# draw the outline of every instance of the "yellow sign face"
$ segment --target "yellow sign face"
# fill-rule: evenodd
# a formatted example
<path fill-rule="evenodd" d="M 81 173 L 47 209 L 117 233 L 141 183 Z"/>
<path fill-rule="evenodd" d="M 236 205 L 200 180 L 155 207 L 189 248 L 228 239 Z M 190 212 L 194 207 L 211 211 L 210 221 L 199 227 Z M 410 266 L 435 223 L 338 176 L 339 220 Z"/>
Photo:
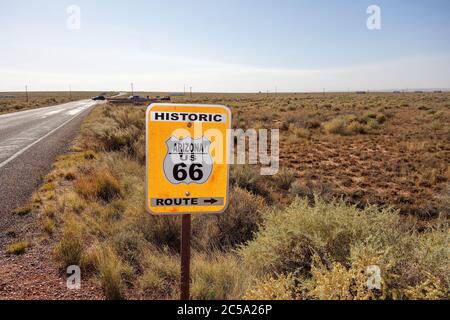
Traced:
<path fill-rule="evenodd" d="M 146 114 L 146 149 L 147 155 L 146 178 L 146 206 L 149 213 L 156 214 L 216 214 L 223 213 L 227 207 L 229 201 L 228 196 L 229 174 L 231 113 L 228 107 L 217 105 L 154 104 L 148 107 Z"/>

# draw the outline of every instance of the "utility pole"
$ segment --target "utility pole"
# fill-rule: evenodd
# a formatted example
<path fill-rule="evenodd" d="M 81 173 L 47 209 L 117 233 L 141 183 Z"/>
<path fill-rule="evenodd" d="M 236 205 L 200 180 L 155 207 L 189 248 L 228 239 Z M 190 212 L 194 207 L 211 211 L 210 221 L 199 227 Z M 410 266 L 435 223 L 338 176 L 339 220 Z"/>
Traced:
<path fill-rule="evenodd" d="M 192 86 L 190 86 L 190 98 L 192 98 Z"/>
<path fill-rule="evenodd" d="M 186 94 L 186 86 L 184 83 L 183 92 L 183 96 L 187 95 Z"/>
<path fill-rule="evenodd" d="M 134 96 L 134 85 L 135 84 L 131 83 L 131 95 Z"/>
<path fill-rule="evenodd" d="M 26 97 L 26 101 L 28 104 L 29 101 L 28 88 L 27 84 L 25 87 Z"/>
<path fill-rule="evenodd" d="M 72 102 L 72 92 L 71 85 L 69 85 L 69 93 L 70 99 Z"/>

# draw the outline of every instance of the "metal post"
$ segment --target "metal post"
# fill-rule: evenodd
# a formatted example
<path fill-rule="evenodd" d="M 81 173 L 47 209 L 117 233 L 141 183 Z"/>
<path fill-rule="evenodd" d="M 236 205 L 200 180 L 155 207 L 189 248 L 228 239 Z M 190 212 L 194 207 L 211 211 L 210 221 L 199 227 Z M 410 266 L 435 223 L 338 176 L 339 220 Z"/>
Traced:
<path fill-rule="evenodd" d="M 190 87 L 190 98 L 192 98 L 192 87 Z"/>
<path fill-rule="evenodd" d="M 190 249 L 191 227 L 191 215 L 187 214 L 182 216 L 182 224 L 181 247 L 181 282 L 180 289 L 181 295 L 180 300 L 189 300 L 190 294 L 189 295 L 190 288 L 189 290 L 190 280 Z"/>
<path fill-rule="evenodd" d="M 25 86 L 26 96 L 26 102 L 29 102 L 28 87 L 29 86 Z"/>

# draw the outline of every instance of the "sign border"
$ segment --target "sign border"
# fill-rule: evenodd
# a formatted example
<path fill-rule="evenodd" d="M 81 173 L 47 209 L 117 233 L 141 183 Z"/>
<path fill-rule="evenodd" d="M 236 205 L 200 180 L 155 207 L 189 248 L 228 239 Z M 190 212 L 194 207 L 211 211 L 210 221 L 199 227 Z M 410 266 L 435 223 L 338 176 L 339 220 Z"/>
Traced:
<path fill-rule="evenodd" d="M 146 128 L 145 135 L 146 153 L 146 164 L 145 166 L 146 170 L 145 187 L 145 205 L 146 211 L 150 214 L 154 216 L 172 216 L 195 215 L 222 215 L 228 208 L 230 201 L 229 194 L 230 196 L 230 171 L 231 149 L 231 133 L 230 131 L 232 127 L 232 114 L 230 108 L 224 105 L 195 104 L 161 103 L 151 103 L 146 109 Z M 166 212 L 162 213 L 158 212 L 155 212 L 149 207 L 148 190 L 148 132 L 149 116 L 152 109 L 158 106 L 168 106 L 193 107 L 216 108 L 221 108 L 227 112 L 229 120 L 229 123 L 226 134 L 227 136 L 228 146 L 226 158 L 227 164 L 227 186 L 225 195 L 227 200 L 222 210 L 218 211 L 204 212 L 176 212 L 172 213 Z"/>

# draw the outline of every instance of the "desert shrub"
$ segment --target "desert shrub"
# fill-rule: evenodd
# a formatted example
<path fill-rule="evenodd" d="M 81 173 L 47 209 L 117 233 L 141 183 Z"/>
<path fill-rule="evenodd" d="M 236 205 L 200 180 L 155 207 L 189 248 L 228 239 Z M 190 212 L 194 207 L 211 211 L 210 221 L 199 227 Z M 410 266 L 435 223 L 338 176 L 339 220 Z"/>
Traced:
<path fill-rule="evenodd" d="M 82 144 L 85 148 L 100 151 L 121 151 L 139 158 L 142 156 L 142 144 L 145 128 L 145 113 L 143 109 L 134 109 L 112 106 L 106 105 L 92 112 L 96 114 L 85 122 L 84 127 Z"/>
<path fill-rule="evenodd" d="M 244 190 L 235 185 L 230 194 L 230 202 L 227 211 L 222 215 L 214 217 L 201 217 L 194 220 L 194 233 L 196 238 L 197 246 L 206 249 L 216 248 L 223 249 L 228 249 L 233 248 L 252 239 L 259 226 L 262 221 L 262 212 L 265 208 L 264 199 L 259 196 L 254 195 Z"/>
<path fill-rule="evenodd" d="M 244 300 L 289 300 L 293 299 L 294 294 L 295 290 L 295 283 L 293 277 L 289 275 L 281 275 L 278 277 L 266 276 L 261 279 L 259 279 L 253 284 L 249 288 L 245 293 L 243 297 Z"/>
<path fill-rule="evenodd" d="M 41 222 L 42 226 L 45 232 L 46 232 L 50 235 L 53 234 L 55 227 L 55 223 L 49 218 L 46 217 L 41 220 Z"/>
<path fill-rule="evenodd" d="M 425 287 L 426 296 L 433 297 L 442 296 L 449 288 L 448 271 L 442 262 L 446 260 L 448 237 L 448 225 L 444 224 L 419 233 L 397 213 L 389 210 L 379 210 L 374 207 L 368 207 L 362 211 L 341 202 L 325 203 L 317 198 L 313 207 L 308 206 L 308 201 L 298 199 L 286 210 L 274 210 L 265 214 L 265 220 L 255 238 L 245 246 L 240 247 L 239 252 L 247 268 L 256 274 L 275 276 L 279 274 L 292 275 L 301 280 L 297 282 L 298 289 L 304 298 L 321 299 L 351 299 L 410 298 L 415 294 L 419 297 L 420 288 Z M 380 290 L 369 290 L 366 286 L 368 278 L 368 267 L 375 265 L 381 269 L 382 285 Z"/>
<path fill-rule="evenodd" d="M 108 202 L 121 195 L 121 188 L 119 183 L 117 179 L 111 172 L 108 168 L 104 167 L 90 167 L 85 169 L 87 171 L 77 179 L 74 184 L 74 188 L 80 195 L 86 199 L 90 200 L 94 200 L 96 199 L 101 200 Z"/>
<path fill-rule="evenodd" d="M 30 214 L 32 210 L 32 206 L 29 204 L 26 205 L 18 208 L 17 207 L 14 211 L 14 215 L 15 214 L 19 216 L 24 216 Z"/>
<path fill-rule="evenodd" d="M 259 183 L 261 180 L 261 175 L 258 167 L 249 165 L 235 165 L 231 168 L 230 177 L 230 184 L 234 184 L 244 189 L 246 189 L 256 194 L 264 194 L 265 190 L 261 190 L 261 187 Z"/>
<path fill-rule="evenodd" d="M 19 242 L 13 243 L 7 246 L 6 252 L 9 254 L 20 255 L 25 253 L 27 248 L 28 248 L 29 243 L 25 241 L 21 241 Z"/>
<path fill-rule="evenodd" d="M 179 294 L 179 289 L 180 267 L 179 257 L 169 252 L 156 250 L 155 248 L 151 247 L 146 253 L 144 257 L 144 272 L 138 281 L 138 287 L 144 297 L 156 299 L 177 299 Z"/>
<path fill-rule="evenodd" d="M 291 128 L 292 134 L 297 138 L 309 139 L 311 137 L 311 133 L 308 129 L 302 128 L 297 128 L 293 127 L 295 128 Z"/>
<path fill-rule="evenodd" d="M 73 191 L 68 191 L 61 195 L 58 199 L 58 206 L 60 210 L 64 212 L 66 210 L 79 214 L 83 212 L 86 208 L 87 204 L 85 200 L 81 198 L 79 194 Z"/>
<path fill-rule="evenodd" d="M 450 183 L 449 183 L 443 187 L 443 191 L 439 197 L 438 202 L 438 209 L 444 217 L 445 216 L 450 217 Z M 450 170 L 448 170 L 447 174 L 449 174 Z"/>
<path fill-rule="evenodd" d="M 284 129 L 292 128 L 307 129 L 315 129 L 320 128 L 322 122 L 318 119 L 314 117 L 317 115 L 302 115 L 296 114 L 298 115 L 290 115 L 288 116 L 283 124 L 284 125 Z"/>
<path fill-rule="evenodd" d="M 283 167 L 277 174 L 273 176 L 273 178 L 278 188 L 285 190 L 289 190 L 292 184 L 296 179 L 296 172 L 293 168 Z"/>
<path fill-rule="evenodd" d="M 101 141 L 105 150 L 108 151 L 120 151 L 122 150 L 127 151 L 131 149 L 133 145 L 139 138 L 141 133 L 138 128 L 134 127 L 124 128 L 108 127 L 100 131 L 96 132 L 97 139 Z"/>
<path fill-rule="evenodd" d="M 248 246 L 241 248 L 241 253 L 244 259 L 254 269 L 259 272 L 268 272 L 277 273 L 285 260 L 286 256 L 292 254 L 292 249 L 289 245 L 293 239 L 304 239 L 306 244 L 305 247 L 312 249 L 314 248 L 323 250 L 327 247 L 333 247 L 332 244 L 343 230 L 347 230 L 353 234 L 354 238 L 362 237 L 362 231 L 363 225 L 358 225 L 356 216 L 360 214 L 354 207 L 348 207 L 341 203 L 326 204 L 318 199 L 315 207 L 310 207 L 307 200 L 297 200 L 288 208 L 284 210 L 273 210 L 267 213 L 262 228 L 254 240 L 249 243 Z M 332 257 L 334 252 L 326 252 L 326 254 Z M 338 260 L 342 260 L 341 256 Z"/>
<path fill-rule="evenodd" d="M 126 265 L 110 246 L 104 246 L 91 252 L 91 258 L 97 272 L 105 294 L 106 298 L 112 300 L 121 300 L 125 298 L 124 289 L 125 291 L 125 282 L 124 280 L 130 277 L 132 273 L 132 269 Z"/>
<path fill-rule="evenodd" d="M 284 243 L 282 243 L 275 249 L 277 254 L 284 257 L 283 261 L 278 260 L 274 263 L 273 268 L 275 274 L 280 274 L 298 276 L 309 276 L 314 255 L 319 253 L 318 249 L 315 248 L 311 240 L 306 237 L 300 236 L 294 236 Z"/>
<path fill-rule="evenodd" d="M 251 239 L 256 231 L 261 221 L 261 212 L 265 207 L 263 198 L 252 194 L 238 187 L 234 187 L 231 194 L 229 206 L 224 215 L 218 216 L 218 228 L 220 232 L 218 242 L 222 247 L 233 246 L 245 242 Z"/>
<path fill-rule="evenodd" d="M 375 112 L 369 111 L 365 113 L 363 117 L 367 119 L 368 118 L 376 119 L 377 115 Z"/>
<path fill-rule="evenodd" d="M 354 121 L 352 122 L 346 126 L 346 131 L 351 134 L 363 134 L 367 133 L 367 129 L 366 126 L 356 121 Z"/>
<path fill-rule="evenodd" d="M 369 116 L 367 115 L 358 118 L 356 115 L 350 115 L 345 117 L 341 117 L 335 118 L 325 123 L 323 126 L 325 130 L 328 134 L 348 135 L 357 134 L 363 134 L 367 133 L 370 129 L 374 129 L 378 127 L 378 122 L 376 119 L 377 115 L 370 113 Z"/>
<path fill-rule="evenodd" d="M 140 262 L 146 243 L 146 242 L 142 234 L 137 232 L 133 230 L 123 230 L 114 236 L 112 241 L 115 250 L 121 258 L 125 260 L 129 264 L 133 267 L 136 272 L 142 272 Z"/>
<path fill-rule="evenodd" d="M 146 158 L 146 149 L 145 136 L 142 134 L 133 144 L 131 149 L 133 154 L 137 161 L 141 164 L 145 164 Z"/>
<path fill-rule="evenodd" d="M 136 230 L 142 233 L 145 239 L 149 242 L 162 247 L 165 246 L 169 247 L 174 250 L 178 250 L 180 246 L 180 239 L 181 221 L 179 217 L 175 217 L 163 216 L 159 217 L 144 215 L 140 217 L 136 226 Z"/>
<path fill-rule="evenodd" d="M 58 261 L 65 267 L 72 265 L 79 265 L 82 257 L 83 249 L 83 243 L 81 237 L 81 229 L 79 225 L 73 220 L 69 220 L 66 224 L 63 233 L 62 237 L 55 247 L 55 254 Z"/>
<path fill-rule="evenodd" d="M 323 124 L 323 126 L 325 130 L 328 134 L 339 134 L 343 135 L 346 134 L 346 121 L 340 118 L 335 118 Z"/>
<path fill-rule="evenodd" d="M 377 114 L 376 118 L 377 122 L 381 124 L 385 122 L 386 120 L 386 116 L 384 114 L 380 113 L 378 114 Z"/>
<path fill-rule="evenodd" d="M 238 259 L 231 254 L 215 253 L 208 255 L 196 253 L 193 258 L 192 269 L 191 298 L 195 300 L 227 300 L 240 298 L 247 287 L 250 275 L 244 272 Z"/>
<path fill-rule="evenodd" d="M 348 269 L 339 263 L 333 263 L 331 269 L 313 267 L 312 272 L 312 280 L 308 283 L 310 287 L 306 286 L 307 290 L 306 298 L 310 299 L 329 300 L 374 300 L 376 292 L 368 289 L 365 285 L 368 278 L 368 276 L 365 269 L 353 268 Z"/>
<path fill-rule="evenodd" d="M 321 124 L 321 121 L 318 119 L 309 119 L 305 121 L 304 126 L 307 129 L 316 129 L 320 128 Z"/>
<path fill-rule="evenodd" d="M 377 120 L 375 119 L 369 118 L 371 119 L 368 119 L 366 123 L 367 125 L 366 127 L 371 130 L 376 129 L 379 127 L 379 124 Z"/>
<path fill-rule="evenodd" d="M 449 295 L 448 288 L 442 285 L 441 280 L 427 272 L 426 276 L 427 276 L 425 280 L 419 284 L 413 287 L 408 287 L 402 291 L 402 296 L 398 297 L 401 298 L 411 300 L 439 300 L 448 299 Z"/>
<path fill-rule="evenodd" d="M 133 126 L 141 130 L 145 129 L 145 114 L 144 110 L 140 109 L 124 109 L 122 108 L 111 113 L 112 118 L 117 122 L 119 128 L 124 129 L 128 128 Z"/>
<path fill-rule="evenodd" d="M 322 199 L 326 201 L 330 201 L 334 198 L 334 193 L 332 185 L 319 179 L 318 181 L 312 180 L 308 177 L 306 177 L 303 179 L 297 180 L 293 182 L 289 191 L 294 195 L 300 198 L 308 198 L 309 202 L 313 204 L 315 199 L 315 195 L 318 195 Z"/>
<path fill-rule="evenodd" d="M 286 128 L 288 128 L 292 125 L 296 127 L 300 126 L 297 124 L 302 121 L 302 117 L 298 115 L 294 115 L 290 114 L 286 119 L 284 123 L 285 123 Z"/>

